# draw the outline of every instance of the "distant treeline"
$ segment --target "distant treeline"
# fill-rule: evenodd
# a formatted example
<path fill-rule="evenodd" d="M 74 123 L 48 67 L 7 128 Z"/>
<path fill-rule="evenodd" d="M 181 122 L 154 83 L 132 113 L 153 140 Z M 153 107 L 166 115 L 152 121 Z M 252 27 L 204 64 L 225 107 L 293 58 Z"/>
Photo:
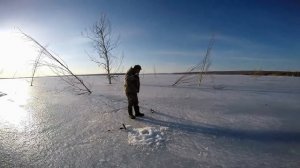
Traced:
<path fill-rule="evenodd" d="M 209 72 L 205 72 L 205 74 L 209 74 L 226 75 L 245 75 L 262 76 L 289 76 L 300 77 L 300 72 L 284 71 L 207 71 Z M 190 72 L 187 74 L 196 74 L 200 72 L 198 72 Z M 184 73 L 172 73 L 175 74 L 186 74 Z"/>
<path fill-rule="evenodd" d="M 204 73 L 209 75 L 213 74 L 218 75 L 244 75 L 261 76 L 287 76 L 300 77 L 300 70 L 299 72 L 297 71 L 291 72 L 293 71 L 209 71 Z M 156 75 L 163 74 L 199 74 L 199 72 L 178 72 L 174 73 L 156 73 Z M 104 76 L 107 74 L 79 74 L 81 75 L 76 75 L 79 76 Z M 113 76 L 125 75 L 125 73 L 114 73 Z M 58 77 L 56 76 L 42 76 L 38 77 L 34 77 L 36 78 L 49 77 Z M 15 77 L 16 79 L 21 78 L 32 78 L 30 77 Z M 145 75 L 153 75 L 153 73 L 145 73 L 147 74 L 142 74 Z M 0 79 L 13 79 L 11 78 L 1 78 L 0 76 Z"/>
<path fill-rule="evenodd" d="M 300 71 L 280 71 L 207 71 L 209 72 L 205 72 L 205 74 L 209 74 L 224 75 L 245 75 L 262 76 L 289 76 L 300 77 Z M 177 72 L 173 73 L 156 73 L 157 75 L 160 74 L 199 74 L 199 72 Z M 119 75 L 125 75 L 125 73 L 116 73 L 112 75 L 114 75 L 118 76 Z M 148 73 L 144 75 L 151 75 L 154 73 Z M 99 75 L 106 75 L 104 74 L 96 74 Z M 91 75 L 93 75 L 92 73 Z"/>

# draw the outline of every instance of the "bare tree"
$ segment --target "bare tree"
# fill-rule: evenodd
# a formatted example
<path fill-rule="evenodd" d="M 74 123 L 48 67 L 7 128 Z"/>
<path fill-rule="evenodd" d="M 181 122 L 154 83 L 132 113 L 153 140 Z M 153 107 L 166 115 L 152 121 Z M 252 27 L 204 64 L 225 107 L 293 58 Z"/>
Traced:
<path fill-rule="evenodd" d="M 208 49 L 207 47 L 206 56 L 205 54 L 204 58 L 200 64 L 199 82 L 198 84 L 199 84 L 200 87 L 203 77 L 203 75 L 205 75 L 209 68 L 211 64 L 210 55 L 211 57 L 210 53 L 214 44 L 215 40 L 214 35 L 213 35 L 209 42 Z"/>
<path fill-rule="evenodd" d="M 40 51 L 38 56 L 34 63 L 32 78 L 31 85 L 32 86 L 34 76 L 38 67 L 41 66 L 45 66 L 49 68 L 58 76 L 75 89 L 80 92 L 80 94 L 88 93 L 92 93 L 90 89 L 86 86 L 82 79 L 81 79 L 70 70 L 68 66 L 59 56 L 55 55 L 50 52 L 42 45 L 36 40 L 27 34 L 26 34 L 20 30 L 19 30 L 24 37 L 31 42 L 32 42 L 37 46 Z M 42 56 L 44 56 L 49 59 L 47 61 L 43 60 L 42 61 Z"/>
<path fill-rule="evenodd" d="M 203 79 L 203 75 L 205 75 L 209 68 L 211 64 L 210 55 L 210 53 L 211 51 L 215 40 L 214 35 L 213 35 L 209 42 L 209 44 L 205 55 L 203 59 L 199 63 L 188 69 L 185 73 L 172 84 L 172 86 L 175 86 L 181 83 L 189 83 L 192 79 L 193 81 L 193 77 L 190 76 L 191 73 L 197 73 L 199 78 L 198 79 L 198 85 L 200 86 Z"/>
<path fill-rule="evenodd" d="M 34 77 L 36 72 L 39 65 L 40 60 L 43 53 L 43 49 L 42 48 L 38 55 L 35 61 L 34 62 L 32 73 L 31 84 L 32 87 L 33 85 Z"/>
<path fill-rule="evenodd" d="M 153 66 L 153 70 L 154 76 L 156 79 L 157 75 L 156 66 L 154 65 Z"/>
<path fill-rule="evenodd" d="M 89 54 L 90 60 L 94 62 L 100 67 L 104 68 L 105 72 L 106 71 L 109 84 L 111 84 L 111 81 L 113 77 L 112 73 L 113 69 L 114 61 L 118 60 L 118 57 L 114 56 L 113 57 L 112 51 L 118 46 L 119 42 L 119 37 L 115 39 L 113 38 L 111 28 L 111 24 L 109 20 L 106 16 L 105 14 L 102 14 L 99 20 L 89 29 L 85 31 L 82 35 L 88 38 L 92 41 L 93 49 L 97 52 L 97 56 L 90 56 Z"/>

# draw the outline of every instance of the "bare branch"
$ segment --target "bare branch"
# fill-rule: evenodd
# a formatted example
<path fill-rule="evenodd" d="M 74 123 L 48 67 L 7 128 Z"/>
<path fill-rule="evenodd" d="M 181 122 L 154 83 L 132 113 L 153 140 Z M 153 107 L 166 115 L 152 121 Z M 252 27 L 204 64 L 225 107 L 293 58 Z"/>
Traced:
<path fill-rule="evenodd" d="M 40 60 L 43 53 L 43 51 L 44 53 L 43 48 L 39 53 L 34 63 L 32 77 L 31 82 L 31 86 L 33 86 L 33 82 L 36 71 L 39 65 Z"/>
<path fill-rule="evenodd" d="M 46 56 L 50 61 L 49 62 L 45 62 L 41 64 L 42 66 L 42 64 L 50 68 L 53 72 L 64 80 L 70 85 L 77 89 L 80 88 L 79 90 L 82 91 L 86 92 L 91 93 L 90 89 L 88 88 L 87 87 L 82 80 L 69 69 L 67 65 L 61 58 L 50 53 L 46 48 L 33 38 L 27 34 L 23 32 L 19 29 L 20 33 L 27 39 L 32 42 L 39 48 L 40 48 L 40 54 L 42 54 Z M 71 76 L 74 78 L 71 80 L 65 80 L 64 77 L 69 77 L 67 76 Z M 80 86 L 75 85 L 74 81 L 78 82 L 84 88 L 78 87 Z M 39 57 L 36 61 L 35 65 L 39 65 L 40 63 L 40 59 Z M 36 70 L 36 68 L 38 66 L 35 66 L 33 76 L 33 78 Z"/>
<path fill-rule="evenodd" d="M 199 77 L 198 84 L 200 86 L 203 79 L 203 75 L 205 75 L 209 68 L 211 64 L 210 57 L 210 53 L 212 49 L 213 45 L 215 41 L 215 38 L 213 34 L 211 38 L 212 39 L 210 39 L 206 53 L 202 61 L 201 61 L 197 64 L 187 70 L 185 74 L 183 75 L 172 84 L 172 86 L 175 86 L 179 84 L 180 83 L 186 83 L 185 77 L 186 79 L 189 74 L 189 73 L 194 72 L 197 70 L 198 70 Z"/>

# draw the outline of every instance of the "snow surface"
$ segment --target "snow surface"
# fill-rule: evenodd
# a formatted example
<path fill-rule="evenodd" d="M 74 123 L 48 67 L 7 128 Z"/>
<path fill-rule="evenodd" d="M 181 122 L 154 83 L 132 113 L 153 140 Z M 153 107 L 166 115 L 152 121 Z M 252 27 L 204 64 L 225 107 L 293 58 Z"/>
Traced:
<path fill-rule="evenodd" d="M 158 128 L 152 127 L 134 128 L 133 129 L 131 125 L 126 125 L 128 131 L 129 129 L 128 136 L 128 143 L 132 145 L 154 145 L 158 146 L 166 140 L 165 137 L 165 132 L 168 128 L 166 127 L 162 127 Z"/>
<path fill-rule="evenodd" d="M 288 77 L 260 77 L 233 75 L 210 75 L 205 77 L 201 87 L 197 86 L 197 79 L 189 83 L 174 87 L 170 86 L 181 76 L 177 75 L 141 75 L 141 89 L 139 96 L 141 110 L 146 116 L 132 120 L 127 116 L 127 102 L 123 87 L 124 76 L 120 76 L 112 85 L 108 85 L 105 76 L 81 76 L 94 93 L 79 95 L 61 80 L 55 77 L 39 78 L 35 80 L 34 86 L 30 87 L 29 79 L 0 79 L 0 167 L 135 167 L 211 167 L 215 168 L 238 167 L 270 167 L 275 168 L 279 167 L 296 168 L 300 167 L 300 99 L 300 78 Z M 125 124 L 127 129 L 122 129 Z"/>

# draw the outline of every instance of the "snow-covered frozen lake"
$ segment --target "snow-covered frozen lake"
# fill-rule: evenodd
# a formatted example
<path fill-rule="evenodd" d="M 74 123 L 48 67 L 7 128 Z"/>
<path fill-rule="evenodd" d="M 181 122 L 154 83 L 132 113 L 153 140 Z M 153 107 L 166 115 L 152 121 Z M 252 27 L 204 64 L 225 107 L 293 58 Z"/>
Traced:
<path fill-rule="evenodd" d="M 259 77 L 232 75 L 214 75 L 206 76 L 201 86 L 191 83 L 174 87 L 170 86 L 178 79 L 180 75 L 141 75 L 141 89 L 139 96 L 141 111 L 145 113 L 145 117 L 132 120 L 128 118 L 127 109 L 127 102 L 123 89 L 123 76 L 119 77 L 112 85 L 108 85 L 105 76 L 89 76 L 81 77 L 94 93 L 79 95 L 68 87 L 63 81 L 56 77 L 39 78 L 35 80 L 34 86 L 30 86 L 29 79 L 0 79 L 0 167 L 120 167 L 124 168 L 147 167 L 166 167 L 237 168 L 267 167 L 272 168 L 300 168 L 300 78 L 290 77 Z"/>

